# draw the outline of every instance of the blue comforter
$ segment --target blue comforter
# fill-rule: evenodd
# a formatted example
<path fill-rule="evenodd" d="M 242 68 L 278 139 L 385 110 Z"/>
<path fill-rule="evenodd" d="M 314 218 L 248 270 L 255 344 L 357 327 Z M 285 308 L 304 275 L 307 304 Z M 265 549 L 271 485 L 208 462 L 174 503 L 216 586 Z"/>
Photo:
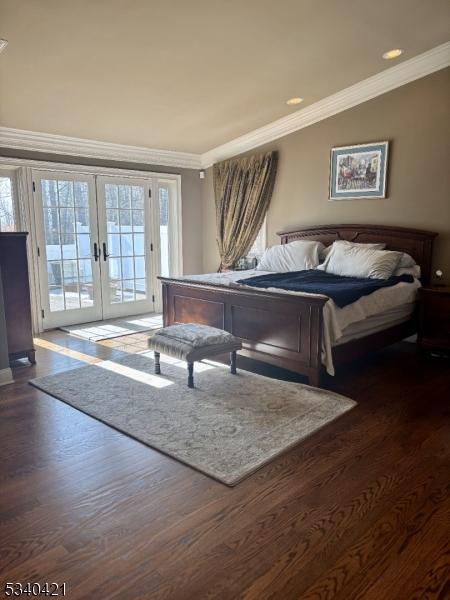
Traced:
<path fill-rule="evenodd" d="M 251 277 L 239 280 L 238 283 L 260 288 L 278 288 L 291 291 L 321 294 L 329 297 L 341 308 L 356 301 L 363 296 L 368 295 L 380 289 L 393 286 L 400 282 L 412 283 L 414 279 L 412 275 L 393 276 L 386 280 L 378 279 L 340 276 L 313 269 L 295 272 L 279 273 Z"/>

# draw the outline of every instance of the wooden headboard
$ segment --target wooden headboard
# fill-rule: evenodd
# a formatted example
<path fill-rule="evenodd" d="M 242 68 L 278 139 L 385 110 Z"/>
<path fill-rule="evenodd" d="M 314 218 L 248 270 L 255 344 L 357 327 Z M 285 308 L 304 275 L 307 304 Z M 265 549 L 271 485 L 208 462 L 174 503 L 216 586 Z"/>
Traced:
<path fill-rule="evenodd" d="M 422 275 L 421 279 L 424 284 L 429 283 L 431 276 L 432 247 L 434 239 L 438 234 L 433 232 L 391 226 L 373 225 L 342 225 L 328 225 L 312 226 L 278 233 L 283 244 L 302 239 L 319 241 L 327 246 L 337 240 L 345 240 L 363 243 L 378 242 L 386 242 L 386 249 L 400 251 L 410 254 L 421 268 Z"/>

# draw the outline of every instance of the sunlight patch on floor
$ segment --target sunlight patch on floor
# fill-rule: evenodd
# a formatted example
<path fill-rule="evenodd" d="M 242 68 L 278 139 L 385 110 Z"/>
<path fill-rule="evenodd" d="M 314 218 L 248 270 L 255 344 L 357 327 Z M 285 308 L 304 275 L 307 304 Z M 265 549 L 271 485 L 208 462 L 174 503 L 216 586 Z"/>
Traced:
<path fill-rule="evenodd" d="M 34 344 L 39 347 L 48 350 L 55 352 L 61 355 L 91 364 L 96 364 L 102 362 L 103 359 L 80 352 L 60 345 L 41 338 L 34 338 Z"/>
<path fill-rule="evenodd" d="M 135 329 L 131 329 L 115 325 L 108 325 L 100 325 L 93 327 L 85 327 L 78 329 L 71 329 L 70 334 L 87 340 L 94 341 L 113 335 L 116 337 L 128 335 L 136 333 Z"/>
<path fill-rule="evenodd" d="M 159 375 L 155 375 L 131 368 L 113 361 L 104 361 L 96 365 L 97 366 L 136 381 L 157 388 L 164 388 L 174 384 L 175 383 Z"/>
<path fill-rule="evenodd" d="M 135 325 L 143 327 L 149 326 L 154 327 L 162 327 L 162 315 L 160 315 L 156 317 L 151 317 L 132 320 L 130 319 L 124 319 L 126 322 Z"/>
<path fill-rule="evenodd" d="M 70 349 L 50 341 L 40 338 L 35 338 L 34 342 L 37 346 L 47 350 L 55 352 L 61 355 L 109 370 L 122 375 L 139 382 L 158 388 L 163 388 L 174 384 L 173 382 L 160 375 L 158 376 L 124 366 L 112 360 L 105 360 L 98 357 L 94 357 L 78 351 Z"/>

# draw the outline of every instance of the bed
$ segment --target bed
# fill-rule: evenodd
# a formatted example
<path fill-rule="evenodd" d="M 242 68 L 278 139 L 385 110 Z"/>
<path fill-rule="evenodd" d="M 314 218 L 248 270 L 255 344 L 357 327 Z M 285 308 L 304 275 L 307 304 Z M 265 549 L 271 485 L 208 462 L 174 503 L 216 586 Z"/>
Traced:
<path fill-rule="evenodd" d="M 387 310 L 350 324 L 335 343 L 326 342 L 328 324 L 327 313 L 329 309 L 327 297 L 319 295 L 284 293 L 280 290 L 263 290 L 236 284 L 234 279 L 241 278 L 241 273 L 206 278 L 195 276 L 174 279 L 160 277 L 162 285 L 164 325 L 191 322 L 207 324 L 227 330 L 242 340 L 243 349 L 239 354 L 294 371 L 307 377 L 311 385 L 320 386 L 321 371 L 329 370 L 330 361 L 333 370 L 340 365 L 416 333 L 415 296 L 406 291 L 403 305 L 388 306 Z M 278 233 L 283 244 L 298 240 L 318 240 L 327 246 L 338 240 L 368 243 L 384 242 L 387 249 L 405 252 L 412 256 L 421 269 L 421 282 L 425 284 L 430 280 L 433 241 L 437 234 L 432 232 L 386 226 L 362 225 L 322 225 Z"/>

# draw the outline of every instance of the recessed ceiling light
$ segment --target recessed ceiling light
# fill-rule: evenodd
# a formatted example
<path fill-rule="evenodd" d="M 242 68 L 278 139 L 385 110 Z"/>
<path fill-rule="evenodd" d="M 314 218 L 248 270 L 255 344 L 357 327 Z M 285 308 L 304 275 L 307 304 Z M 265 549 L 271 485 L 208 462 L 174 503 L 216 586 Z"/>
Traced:
<path fill-rule="evenodd" d="M 0 53 L 5 49 L 8 44 L 8 41 L 3 39 L 0 39 Z"/>
<path fill-rule="evenodd" d="M 383 53 L 382 58 L 386 60 L 388 60 L 396 58 L 403 54 L 403 50 L 398 48 L 397 49 L 393 49 Z"/>
<path fill-rule="evenodd" d="M 289 105 L 296 105 L 300 104 L 303 100 L 304 99 L 299 97 L 295 97 L 286 101 L 286 104 Z"/>

